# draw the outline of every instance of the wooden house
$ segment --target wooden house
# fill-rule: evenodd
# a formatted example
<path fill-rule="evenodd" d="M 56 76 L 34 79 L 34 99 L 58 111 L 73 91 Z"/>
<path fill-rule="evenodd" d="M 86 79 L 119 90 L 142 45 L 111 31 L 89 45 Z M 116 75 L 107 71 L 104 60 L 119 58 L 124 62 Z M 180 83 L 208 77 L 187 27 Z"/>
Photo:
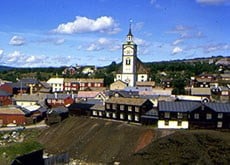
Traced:
<path fill-rule="evenodd" d="M 52 92 L 63 92 L 64 80 L 64 78 L 60 78 L 56 77 L 54 78 L 50 78 L 47 82 L 51 87 L 52 88 Z"/>
<path fill-rule="evenodd" d="M 25 113 L 21 110 L 18 108 L 14 107 L 10 107 L 6 106 L 7 107 L 1 107 L 0 110 L 0 124 L 1 126 L 5 126 L 9 124 L 20 125 L 24 125 L 26 124 L 26 120 Z"/>
<path fill-rule="evenodd" d="M 94 105 L 90 108 L 91 112 L 91 116 L 101 118 L 105 118 L 106 114 L 105 110 L 105 106 L 102 102 L 101 104 L 96 104 Z"/>
<path fill-rule="evenodd" d="M 194 110 L 199 109 L 200 105 L 200 103 L 198 102 L 171 102 L 161 101 L 158 103 L 159 117 L 158 124 L 158 128 L 162 129 L 188 129 L 189 127 L 189 118 L 190 112 Z"/>
<path fill-rule="evenodd" d="M 90 116 L 92 115 L 91 110 L 90 108 L 97 104 L 102 104 L 104 103 L 100 100 L 96 99 L 88 99 L 84 100 L 81 100 L 76 102 L 72 104 L 68 107 L 70 115 L 77 116 Z"/>
<path fill-rule="evenodd" d="M 38 105 L 39 101 L 39 96 L 37 95 L 32 95 L 24 94 L 22 95 L 15 95 L 14 98 L 15 104 L 22 107 L 29 106 Z"/>
<path fill-rule="evenodd" d="M 51 125 L 52 124 L 59 123 L 65 119 L 69 116 L 69 112 L 68 108 L 67 108 L 63 106 L 57 106 L 59 107 L 55 107 L 48 110 L 47 113 L 46 123 Z"/>
<path fill-rule="evenodd" d="M 201 104 L 199 108 L 192 110 L 190 114 L 189 125 L 190 123 L 190 128 L 203 128 L 208 129 L 225 128 L 229 129 L 230 127 L 230 104 L 228 103 L 203 103 L 205 104 Z"/>
<path fill-rule="evenodd" d="M 19 79 L 18 83 L 22 84 L 28 87 L 29 89 L 29 94 L 31 94 L 39 92 L 40 87 L 41 89 L 41 85 L 39 81 L 40 80 L 38 80 L 34 78 L 24 78 L 20 80 Z"/>
<path fill-rule="evenodd" d="M 80 84 L 80 90 L 88 90 L 93 89 L 99 91 L 97 90 L 101 91 L 100 90 L 105 88 L 103 88 L 104 86 L 104 79 L 97 78 L 99 79 L 93 78 L 80 78 L 78 80 L 77 78 L 77 82 Z"/>
<path fill-rule="evenodd" d="M 152 102 L 147 99 L 137 98 L 128 98 L 112 97 L 105 102 L 105 111 L 106 115 L 105 117 L 109 119 L 119 120 L 131 122 L 135 122 L 140 123 L 141 115 L 142 115 L 151 109 L 152 109 L 153 105 Z"/>
<path fill-rule="evenodd" d="M 78 79 L 70 78 L 65 78 L 64 81 L 64 87 L 63 87 L 65 92 L 74 92 L 75 93 L 79 91 L 80 89 L 80 83 L 76 80 Z"/>
<path fill-rule="evenodd" d="M 13 92 L 14 95 L 23 94 L 29 94 L 30 90 L 30 87 L 25 84 L 26 83 L 18 82 L 14 82 L 16 83 L 12 83 L 10 84 L 12 88 Z"/>
<path fill-rule="evenodd" d="M 221 86 L 219 87 L 220 91 L 220 101 L 223 102 L 230 102 L 230 88 L 229 87 Z"/>
<path fill-rule="evenodd" d="M 192 87 L 201 88 L 209 88 L 213 86 L 218 85 L 217 76 L 213 74 L 204 74 L 200 75 L 196 77 L 195 76 L 192 80 Z"/>
<path fill-rule="evenodd" d="M 161 83 L 160 81 L 162 88 L 166 89 L 164 88 L 172 88 L 172 83 L 173 79 L 172 78 L 170 79 L 165 78 L 161 79 Z"/>
<path fill-rule="evenodd" d="M 74 104 L 75 98 L 76 96 L 73 94 L 65 94 L 55 93 L 53 94 L 47 94 L 46 97 L 46 105 L 49 107 L 67 106 L 70 106 L 73 102 Z"/>

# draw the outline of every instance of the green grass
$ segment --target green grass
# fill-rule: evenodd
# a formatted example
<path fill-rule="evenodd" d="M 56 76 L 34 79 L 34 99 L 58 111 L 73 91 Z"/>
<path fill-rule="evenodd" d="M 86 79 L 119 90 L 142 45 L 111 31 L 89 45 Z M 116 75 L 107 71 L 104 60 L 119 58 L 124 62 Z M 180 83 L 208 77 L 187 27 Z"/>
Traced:
<path fill-rule="evenodd" d="M 20 143 L 19 142 L 15 143 L 10 143 L 5 146 L 1 146 L 0 149 L 0 163 L 1 165 L 8 164 L 17 157 L 43 148 L 43 146 L 38 142 L 37 141 L 37 137 L 39 133 L 39 131 L 37 130 L 25 130 L 20 133 L 25 134 L 24 141 Z"/>

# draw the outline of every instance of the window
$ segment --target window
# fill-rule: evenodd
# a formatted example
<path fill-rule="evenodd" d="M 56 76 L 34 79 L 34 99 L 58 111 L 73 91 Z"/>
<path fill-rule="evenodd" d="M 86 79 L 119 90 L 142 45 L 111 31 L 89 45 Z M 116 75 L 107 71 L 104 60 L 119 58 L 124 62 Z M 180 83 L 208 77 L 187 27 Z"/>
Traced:
<path fill-rule="evenodd" d="M 165 118 L 170 118 L 170 112 L 165 112 L 164 115 Z"/>
<path fill-rule="evenodd" d="M 217 128 L 222 128 L 223 123 L 220 121 L 218 122 L 217 123 Z"/>
<path fill-rule="evenodd" d="M 212 114 L 211 113 L 207 113 L 206 116 L 207 121 L 208 120 L 212 119 Z"/>
<path fill-rule="evenodd" d="M 128 111 L 132 111 L 132 106 L 128 106 Z"/>
<path fill-rule="evenodd" d="M 194 119 L 199 119 L 199 114 L 197 113 L 194 114 Z"/>
<path fill-rule="evenodd" d="M 124 105 L 120 105 L 120 110 L 123 111 L 124 109 Z"/>
<path fill-rule="evenodd" d="M 130 65 L 131 61 L 128 57 L 126 60 L 126 65 Z"/>
<path fill-rule="evenodd" d="M 177 126 L 182 126 L 182 121 L 178 121 L 177 124 Z"/>
<path fill-rule="evenodd" d="M 220 119 L 224 118 L 223 117 L 223 113 L 218 113 L 218 114 L 217 118 Z"/>
<path fill-rule="evenodd" d="M 140 107 L 135 106 L 137 107 L 135 107 L 135 112 L 139 112 L 140 111 Z"/>
<path fill-rule="evenodd" d="M 99 111 L 99 116 L 102 116 L 102 112 Z"/>
<path fill-rule="evenodd" d="M 106 117 L 109 118 L 110 118 L 110 113 L 108 112 L 106 112 Z"/>
<path fill-rule="evenodd" d="M 117 117 L 116 113 L 113 113 L 112 117 L 113 115 L 113 118 L 115 118 Z"/>
<path fill-rule="evenodd" d="M 135 121 L 139 121 L 139 116 L 137 115 L 135 115 Z"/>
<path fill-rule="evenodd" d="M 184 118 L 183 117 L 183 114 L 180 112 L 177 113 L 177 118 L 180 119 Z"/>
<path fill-rule="evenodd" d="M 165 120 L 164 123 L 165 126 L 168 126 L 169 125 L 169 121 L 167 120 Z"/>
<path fill-rule="evenodd" d="M 112 104 L 112 109 L 115 110 L 117 109 L 117 104 Z"/>
<path fill-rule="evenodd" d="M 110 109 L 110 104 L 106 104 L 106 109 Z"/>
<path fill-rule="evenodd" d="M 128 120 L 131 121 L 132 119 L 132 117 L 129 113 L 128 118 Z"/>
<path fill-rule="evenodd" d="M 93 115 L 96 116 L 97 116 L 97 111 L 93 111 Z"/>
<path fill-rule="evenodd" d="M 120 119 L 124 119 L 124 114 L 122 112 L 120 115 Z"/>

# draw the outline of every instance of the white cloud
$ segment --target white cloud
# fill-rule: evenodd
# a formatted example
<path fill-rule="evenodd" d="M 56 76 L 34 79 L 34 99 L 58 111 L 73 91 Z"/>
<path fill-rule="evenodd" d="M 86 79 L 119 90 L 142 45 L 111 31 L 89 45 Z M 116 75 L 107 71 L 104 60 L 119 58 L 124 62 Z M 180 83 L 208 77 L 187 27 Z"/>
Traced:
<path fill-rule="evenodd" d="M 221 43 L 217 44 L 212 44 L 200 46 L 200 48 L 202 48 L 205 53 L 209 53 L 217 51 L 221 51 L 230 50 L 230 44 L 226 44 Z"/>
<path fill-rule="evenodd" d="M 172 51 L 172 54 L 177 54 L 183 51 L 183 49 L 179 47 L 175 47 Z"/>
<path fill-rule="evenodd" d="M 12 63 L 20 61 L 20 58 L 24 56 L 23 55 L 20 51 L 15 51 L 12 53 L 8 54 L 7 59 L 7 63 Z"/>
<path fill-rule="evenodd" d="M 102 32 L 109 33 L 111 34 L 116 33 L 121 30 L 118 27 L 118 26 L 112 17 L 104 16 L 102 16 L 94 20 L 86 17 L 76 16 L 76 19 L 72 22 L 65 23 L 61 24 L 55 29 L 53 31 L 57 33 L 68 34 L 78 33 L 97 32 Z"/>
<path fill-rule="evenodd" d="M 3 55 L 4 52 L 3 49 L 0 49 L 0 56 Z"/>
<path fill-rule="evenodd" d="M 32 56 L 30 56 L 24 61 L 27 63 L 31 63 L 36 62 L 37 59 L 36 58 L 33 54 Z"/>
<path fill-rule="evenodd" d="M 121 47 L 119 46 L 118 45 L 116 40 L 114 40 L 102 37 L 88 45 L 85 50 L 88 51 L 98 51 L 106 49 L 110 51 L 114 51 L 119 49 Z M 81 46 L 80 48 L 82 48 Z"/>
<path fill-rule="evenodd" d="M 25 39 L 23 37 L 19 36 L 15 36 L 17 35 L 13 36 L 9 42 L 10 45 L 16 46 L 20 46 L 24 44 L 25 44 Z"/>
<path fill-rule="evenodd" d="M 98 51 L 104 49 L 102 47 L 94 43 L 93 43 L 88 46 L 89 47 L 85 49 L 88 51 Z"/>
<path fill-rule="evenodd" d="M 65 41 L 65 39 L 61 38 L 59 39 L 57 39 L 53 42 L 57 45 L 59 45 L 64 43 Z"/>
<path fill-rule="evenodd" d="M 172 44 L 173 46 L 174 44 L 174 46 L 179 44 L 179 43 L 183 42 L 183 39 L 179 39 L 175 40 Z"/>
<path fill-rule="evenodd" d="M 197 3 L 209 5 L 215 5 L 226 4 L 230 4 L 230 0 L 196 0 Z"/>

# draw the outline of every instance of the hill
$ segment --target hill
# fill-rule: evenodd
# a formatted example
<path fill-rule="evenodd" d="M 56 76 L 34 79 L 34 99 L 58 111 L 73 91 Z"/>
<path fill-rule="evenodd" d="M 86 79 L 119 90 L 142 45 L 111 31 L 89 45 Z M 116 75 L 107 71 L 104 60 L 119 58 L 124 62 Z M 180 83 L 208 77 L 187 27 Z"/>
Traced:
<path fill-rule="evenodd" d="M 179 131 L 174 134 L 168 136 L 158 140 L 154 142 L 149 145 L 144 149 L 126 159 L 126 161 L 122 161 L 122 164 L 143 164 L 141 165 L 148 164 L 206 164 L 210 165 L 215 164 L 230 164 L 230 136 L 229 132 L 223 132 L 208 130 L 194 130 L 190 131 Z"/>
<path fill-rule="evenodd" d="M 152 129 L 145 127 L 135 125 L 131 125 L 126 123 L 120 122 L 107 121 L 99 119 L 80 118 L 76 117 L 70 117 L 60 124 L 51 127 L 43 132 L 39 137 L 39 141 L 45 146 L 45 150 L 49 153 L 55 154 L 57 153 L 68 152 L 72 158 L 83 160 L 88 162 L 103 163 L 107 163 L 112 162 L 119 159 L 124 159 L 128 157 L 132 154 L 149 144 L 156 135 Z"/>
<path fill-rule="evenodd" d="M 176 132 L 171 130 L 157 130 L 149 127 L 129 124 L 120 122 L 116 122 L 105 120 L 74 117 L 70 117 L 60 124 L 54 125 L 42 132 L 38 138 L 40 143 L 44 144 L 46 152 L 54 154 L 65 152 L 69 152 L 71 158 L 82 160 L 86 162 L 103 163 L 111 163 L 117 161 L 122 163 L 120 164 L 170 164 L 168 163 L 177 164 L 189 163 L 202 164 L 230 164 L 230 132 L 223 132 L 207 130 L 181 130 Z"/>
<path fill-rule="evenodd" d="M 5 66 L 0 65 L 0 71 L 5 71 L 13 69 L 13 67 Z"/>

